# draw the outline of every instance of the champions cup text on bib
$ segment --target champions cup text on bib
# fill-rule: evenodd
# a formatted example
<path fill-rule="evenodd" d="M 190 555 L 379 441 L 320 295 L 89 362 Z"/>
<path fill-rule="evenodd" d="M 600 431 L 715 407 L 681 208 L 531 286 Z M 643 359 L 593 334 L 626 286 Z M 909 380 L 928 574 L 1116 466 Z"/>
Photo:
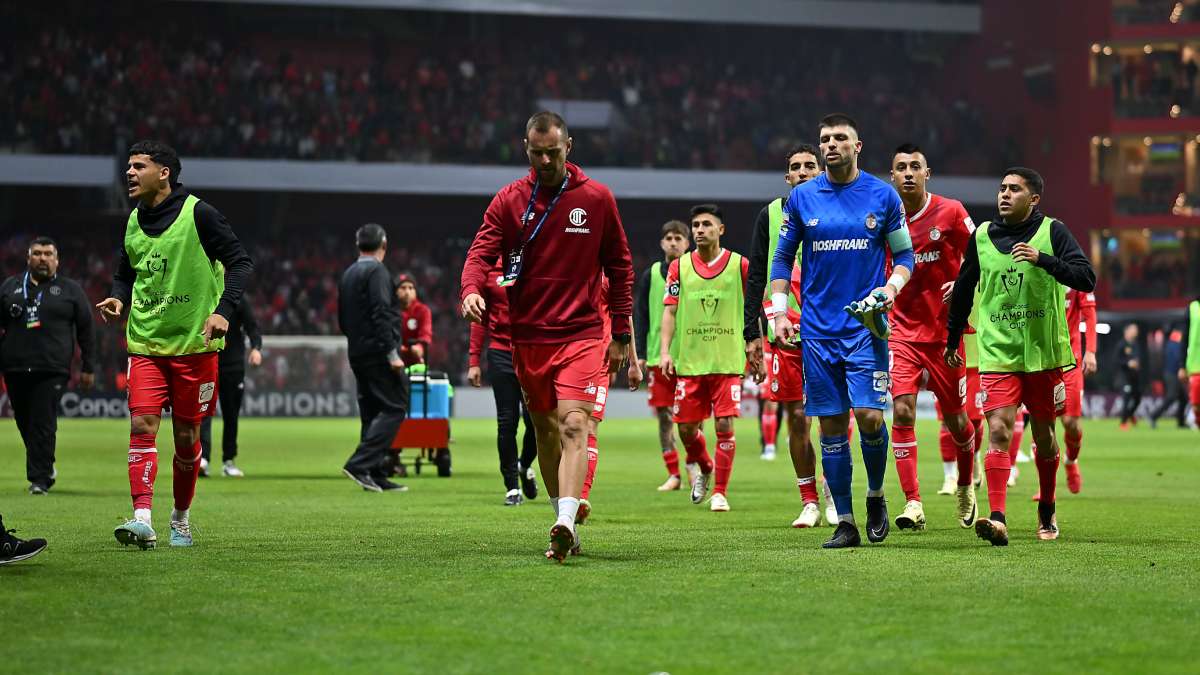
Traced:
<path fill-rule="evenodd" d="M 984 373 L 1030 373 L 1075 365 L 1066 323 L 1064 287 L 1047 272 L 1028 262 L 1015 262 L 1010 255 L 999 252 L 988 235 L 989 223 L 984 223 L 975 232 L 980 266 L 980 279 L 978 287 L 979 313 L 977 325 L 979 370 Z M 1040 252 L 1053 255 L 1050 218 L 1045 218 L 1029 243 Z"/>
<path fill-rule="evenodd" d="M 194 214 L 199 198 L 189 195 L 175 221 L 158 237 L 147 236 L 139 226 L 136 209 L 129 215 L 124 243 L 130 262 L 136 274 L 126 330 L 129 354 L 152 356 L 177 356 L 218 351 L 224 347 L 224 339 L 212 339 L 206 347 L 202 333 L 205 321 L 216 308 L 224 287 L 223 266 L 208 258 L 199 239 Z"/>
<path fill-rule="evenodd" d="M 685 376 L 716 374 L 743 374 L 745 367 L 744 343 L 741 332 L 744 305 L 741 255 L 729 251 L 724 269 L 712 279 L 704 279 L 693 266 L 692 254 L 686 254 L 679 259 L 679 300 L 676 312 L 676 331 L 671 347 L 671 353 L 678 375 Z"/>

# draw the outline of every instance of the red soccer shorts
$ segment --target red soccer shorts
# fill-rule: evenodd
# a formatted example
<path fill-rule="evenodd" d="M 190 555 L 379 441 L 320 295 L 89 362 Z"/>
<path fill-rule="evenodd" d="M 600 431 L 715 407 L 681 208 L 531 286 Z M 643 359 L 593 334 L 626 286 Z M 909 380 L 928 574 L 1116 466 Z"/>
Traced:
<path fill-rule="evenodd" d="M 792 349 L 774 348 L 765 362 L 767 373 L 764 383 L 765 398 L 770 401 L 781 402 L 804 402 L 803 352 L 799 349 Z"/>
<path fill-rule="evenodd" d="M 608 390 L 608 386 L 596 384 L 595 389 L 595 395 L 591 417 L 601 423 L 604 419 Z M 606 377 L 604 381 L 608 381 Z"/>
<path fill-rule="evenodd" d="M 1081 417 L 1084 388 L 1084 378 L 1082 368 L 1078 366 L 1063 373 L 1063 380 L 1065 387 L 1065 401 L 1062 416 Z"/>
<path fill-rule="evenodd" d="M 1045 421 L 1052 420 L 1064 410 L 1066 395 L 1061 369 L 1051 369 L 1032 373 L 981 373 L 981 386 L 984 393 L 983 412 L 987 412 L 1009 406 L 1017 406 L 1023 403 L 1033 418 Z"/>
<path fill-rule="evenodd" d="M 1200 406 L 1200 374 L 1191 374 L 1189 378 L 1189 387 L 1190 401 L 1193 406 Z"/>
<path fill-rule="evenodd" d="M 923 376 L 928 373 L 928 380 L 925 387 L 934 394 L 943 414 L 954 415 L 963 411 L 967 406 L 968 387 L 965 367 L 953 368 L 944 363 L 944 347 L 936 343 L 919 343 L 894 341 L 890 343 L 892 360 L 891 369 L 892 391 L 893 397 L 917 393 L 921 389 Z"/>
<path fill-rule="evenodd" d="M 650 366 L 648 370 L 647 388 L 649 392 L 649 405 L 654 408 L 671 408 L 674 402 L 676 382 L 675 378 L 665 375 L 658 366 Z"/>
<path fill-rule="evenodd" d="M 607 340 L 591 339 L 563 343 L 545 344 L 513 344 L 514 369 L 525 396 L 528 409 L 532 412 L 544 413 L 556 410 L 559 400 L 596 401 L 599 386 L 606 386 L 608 376 L 605 372 L 605 349 Z"/>
<path fill-rule="evenodd" d="M 967 387 L 965 411 L 969 420 L 974 421 L 984 419 L 982 410 L 983 396 L 980 386 L 980 378 L 977 368 L 966 368 L 966 377 Z M 940 404 L 935 399 L 935 409 L 939 422 L 944 420 Z"/>
<path fill-rule="evenodd" d="M 741 397 L 741 375 L 711 374 L 694 376 L 677 376 L 673 412 L 673 420 L 677 423 L 696 423 L 713 416 L 718 417 L 739 417 Z"/>
<path fill-rule="evenodd" d="M 129 408 L 132 416 L 161 415 L 164 409 L 170 409 L 174 418 L 186 423 L 199 423 L 203 418 L 212 416 L 215 412 L 218 365 L 218 352 L 209 352 L 182 356 L 160 357 L 129 355 L 127 376 L 128 386 Z"/>

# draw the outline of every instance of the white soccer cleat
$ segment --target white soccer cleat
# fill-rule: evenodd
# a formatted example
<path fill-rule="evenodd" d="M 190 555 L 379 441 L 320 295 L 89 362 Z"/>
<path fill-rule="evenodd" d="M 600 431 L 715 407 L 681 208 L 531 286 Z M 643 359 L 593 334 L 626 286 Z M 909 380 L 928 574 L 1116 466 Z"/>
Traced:
<path fill-rule="evenodd" d="M 765 461 L 774 461 L 776 458 L 776 448 L 775 444 L 766 444 L 759 458 Z"/>
<path fill-rule="evenodd" d="M 694 504 L 699 504 L 703 502 L 709 491 L 712 474 L 708 474 L 697 472 L 692 484 L 691 499 Z"/>
<path fill-rule="evenodd" d="M 952 475 L 950 476 L 946 476 L 941 487 L 937 492 L 938 495 L 954 495 L 957 485 L 957 478 Z"/>
<path fill-rule="evenodd" d="M 682 483 L 681 477 L 674 475 L 668 478 L 664 483 L 657 488 L 657 491 L 662 492 L 680 490 Z"/>
<path fill-rule="evenodd" d="M 715 512 L 727 512 L 730 510 L 730 506 L 725 496 L 720 493 L 714 493 L 710 500 L 710 511 Z"/>
<path fill-rule="evenodd" d="M 800 514 L 792 523 L 792 528 L 810 528 L 815 527 L 819 524 L 820 516 L 820 510 L 818 506 L 815 502 L 805 503 Z"/>
<path fill-rule="evenodd" d="M 700 468 L 698 463 L 687 463 L 685 466 L 688 477 L 688 485 L 690 486 L 694 485 L 696 479 L 700 474 Z"/>
<path fill-rule="evenodd" d="M 1019 463 L 1029 463 L 1033 461 L 1032 457 L 1023 450 L 1019 450 L 1017 455 L 1016 462 Z"/>
<path fill-rule="evenodd" d="M 899 529 L 911 529 L 915 531 L 924 530 L 926 522 L 922 502 L 915 500 L 908 500 L 901 514 L 896 517 L 895 522 Z"/>
<path fill-rule="evenodd" d="M 1009 487 L 1015 487 L 1017 484 L 1017 480 L 1019 476 L 1019 470 L 1016 465 L 1012 465 L 1010 469 L 1010 473 L 1008 478 L 1007 485 Z"/>
<path fill-rule="evenodd" d="M 201 458 L 200 462 L 200 466 L 199 477 L 209 477 L 208 470 L 209 463 L 207 459 Z"/>
<path fill-rule="evenodd" d="M 236 478 L 244 477 L 244 472 L 237 467 L 232 460 L 228 460 L 223 463 L 222 472 L 223 476 L 230 477 L 238 477 Z"/>

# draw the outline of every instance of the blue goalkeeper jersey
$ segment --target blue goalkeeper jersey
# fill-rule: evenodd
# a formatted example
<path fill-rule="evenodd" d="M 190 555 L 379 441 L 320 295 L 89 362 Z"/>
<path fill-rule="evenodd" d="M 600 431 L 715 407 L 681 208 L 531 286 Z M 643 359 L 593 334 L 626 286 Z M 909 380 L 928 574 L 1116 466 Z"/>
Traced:
<path fill-rule="evenodd" d="M 777 249 L 771 264 L 771 279 L 789 279 L 797 250 L 802 243 L 802 293 L 801 338 L 853 338 L 868 330 L 842 310 L 850 302 L 860 300 L 885 283 L 886 248 L 890 243 L 895 263 L 912 269 L 911 248 L 902 201 L 891 185 L 861 170 L 859 176 L 849 184 L 834 184 L 823 174 L 793 189 L 783 208 L 790 218 L 781 231 Z"/>

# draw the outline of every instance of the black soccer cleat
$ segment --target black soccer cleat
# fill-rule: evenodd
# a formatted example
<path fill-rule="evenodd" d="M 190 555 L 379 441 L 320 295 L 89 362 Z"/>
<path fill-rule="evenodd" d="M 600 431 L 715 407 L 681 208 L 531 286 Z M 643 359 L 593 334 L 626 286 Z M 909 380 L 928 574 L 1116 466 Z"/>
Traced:
<path fill-rule="evenodd" d="M 889 519 L 885 497 L 866 497 L 867 522 L 866 527 L 868 541 L 878 543 L 886 539 L 890 529 Z"/>
<path fill-rule="evenodd" d="M 344 468 L 342 473 L 359 485 L 365 490 L 376 492 L 383 492 L 382 488 L 377 484 L 371 476 L 365 473 L 356 473 Z"/>
<path fill-rule="evenodd" d="M 518 466 L 519 477 L 522 491 L 527 499 L 536 501 L 538 494 L 536 475 L 532 468 L 523 468 Z"/>
<path fill-rule="evenodd" d="M 15 530 L 5 530 L 2 519 L 0 517 L 0 566 L 28 559 L 36 555 L 46 548 L 47 542 L 42 538 L 27 540 L 20 540 L 12 534 Z"/>
<path fill-rule="evenodd" d="M 522 495 L 518 492 L 514 492 L 507 494 L 504 500 L 504 506 L 517 506 L 523 503 Z"/>
<path fill-rule="evenodd" d="M 856 526 L 848 522 L 843 521 L 838 523 L 833 535 L 829 540 L 822 544 L 822 548 L 831 549 L 857 547 L 861 545 L 861 538 L 858 530 Z"/>
<path fill-rule="evenodd" d="M 395 483 L 384 477 L 373 477 L 374 481 L 381 491 L 386 492 L 405 492 L 409 489 L 405 485 Z M 364 489 L 368 489 L 364 485 Z"/>

